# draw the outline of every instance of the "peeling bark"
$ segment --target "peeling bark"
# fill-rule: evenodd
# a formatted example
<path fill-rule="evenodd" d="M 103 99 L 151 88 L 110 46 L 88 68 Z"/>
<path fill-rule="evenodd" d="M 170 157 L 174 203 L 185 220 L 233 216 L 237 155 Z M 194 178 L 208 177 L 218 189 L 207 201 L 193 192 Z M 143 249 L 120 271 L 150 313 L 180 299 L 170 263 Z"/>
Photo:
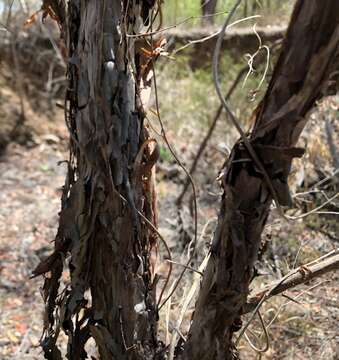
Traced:
<path fill-rule="evenodd" d="M 70 157 L 67 177 L 63 192 L 58 232 L 56 236 L 54 253 L 35 270 L 34 275 L 47 273 L 43 291 L 46 304 L 46 322 L 42 345 L 46 359 L 62 359 L 56 343 L 61 329 L 68 338 L 67 359 L 87 359 L 85 344 L 91 337 L 95 340 L 101 359 L 155 359 L 158 350 L 157 333 L 157 317 L 154 278 L 151 256 L 156 250 L 156 235 L 139 215 L 140 212 L 151 222 L 156 225 L 155 195 L 151 184 L 151 169 L 156 159 L 156 150 L 143 124 L 144 116 L 140 98 L 139 88 L 141 77 L 140 56 L 135 50 L 135 40 L 125 35 L 138 33 L 140 26 L 147 20 L 150 8 L 154 5 L 154 1 L 87 0 L 70 0 L 67 7 L 67 18 L 61 24 L 68 54 L 68 86 L 66 98 L 66 122 L 70 132 Z M 65 257 L 70 273 L 70 283 L 61 291 L 60 286 L 61 276 L 65 268 Z"/>
<path fill-rule="evenodd" d="M 222 185 L 224 190 L 218 225 L 212 245 L 211 256 L 205 272 L 188 339 L 179 358 L 193 360 L 221 360 L 238 358 L 233 343 L 233 334 L 241 328 L 241 315 L 247 298 L 260 243 L 260 237 L 269 214 L 272 197 L 262 175 L 249 155 L 243 143 L 240 139 L 234 147 L 223 172 Z M 294 147 L 307 119 L 307 114 L 326 87 L 328 80 L 337 69 L 339 53 L 338 47 L 339 29 L 339 2 L 335 0 L 326 0 L 321 2 L 317 0 L 299 0 L 296 4 L 282 50 L 266 94 L 254 115 L 254 124 L 249 140 L 266 169 L 282 206 L 291 204 L 287 181 L 293 157 L 301 156 L 303 151 Z"/>

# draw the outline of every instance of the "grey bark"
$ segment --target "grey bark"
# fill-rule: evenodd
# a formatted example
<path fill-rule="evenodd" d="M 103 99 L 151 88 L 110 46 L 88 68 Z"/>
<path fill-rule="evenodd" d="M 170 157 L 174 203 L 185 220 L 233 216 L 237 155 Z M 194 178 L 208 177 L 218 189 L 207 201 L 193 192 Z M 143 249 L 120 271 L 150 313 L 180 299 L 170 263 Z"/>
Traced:
<path fill-rule="evenodd" d="M 206 17 L 203 18 L 203 23 L 208 24 L 214 24 L 214 18 L 213 14 L 217 13 L 216 12 L 217 0 L 201 0 L 201 3 L 202 15 Z"/>

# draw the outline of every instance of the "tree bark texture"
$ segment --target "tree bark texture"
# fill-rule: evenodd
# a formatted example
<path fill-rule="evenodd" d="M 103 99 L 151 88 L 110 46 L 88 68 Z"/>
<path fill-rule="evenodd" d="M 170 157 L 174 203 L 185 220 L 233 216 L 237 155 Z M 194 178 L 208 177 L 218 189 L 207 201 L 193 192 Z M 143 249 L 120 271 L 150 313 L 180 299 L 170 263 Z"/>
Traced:
<path fill-rule="evenodd" d="M 222 185 L 224 191 L 218 224 L 211 250 L 211 256 L 205 272 L 188 338 L 181 355 L 182 359 L 197 360 L 216 360 L 233 359 L 237 357 L 232 340 L 235 332 L 241 328 L 241 316 L 249 291 L 249 286 L 254 274 L 254 266 L 260 245 L 262 232 L 269 214 L 272 197 L 263 175 L 252 160 L 242 140 L 238 140 L 223 170 Z M 329 81 L 337 72 L 339 53 L 338 47 L 339 31 L 339 2 L 335 0 L 298 0 L 295 6 L 281 53 L 265 96 L 254 114 L 254 123 L 252 131 L 248 138 L 269 175 L 281 206 L 291 206 L 291 201 L 287 181 L 291 166 L 292 158 L 301 156 L 304 149 L 294 148 L 306 121 L 307 114 L 327 86 Z"/>
<path fill-rule="evenodd" d="M 154 278 L 152 260 L 156 251 L 156 234 L 140 216 L 140 212 L 156 226 L 155 194 L 152 185 L 152 168 L 157 158 L 157 147 L 154 140 L 150 139 L 143 124 L 144 117 L 140 97 L 140 86 L 145 70 L 135 46 L 135 40 L 125 35 L 139 33 L 141 25 L 148 21 L 149 10 L 155 4 L 154 0 L 86 0 L 70 0 L 67 7 L 67 15 L 59 19 L 66 44 L 68 65 L 67 74 L 69 81 L 66 98 L 66 122 L 70 132 L 70 154 L 67 177 L 63 191 L 59 225 L 55 241 L 55 250 L 51 256 L 39 265 L 34 274 L 47 273 L 43 290 L 46 307 L 46 322 L 42 344 L 46 359 L 62 359 L 61 353 L 56 343 L 61 329 L 68 337 L 67 359 L 87 359 L 85 345 L 90 338 L 94 339 L 101 359 L 155 359 L 158 348 L 157 334 L 157 319 Z M 61 276 L 67 265 L 70 271 L 70 282 L 61 290 Z M 58 1 L 66 12 L 63 1 Z"/>
<path fill-rule="evenodd" d="M 217 13 L 216 12 L 217 0 L 201 0 L 201 3 L 202 15 L 206 17 L 204 18 L 203 19 L 203 23 L 208 24 L 213 24 L 214 22 L 214 18 L 213 14 Z"/>

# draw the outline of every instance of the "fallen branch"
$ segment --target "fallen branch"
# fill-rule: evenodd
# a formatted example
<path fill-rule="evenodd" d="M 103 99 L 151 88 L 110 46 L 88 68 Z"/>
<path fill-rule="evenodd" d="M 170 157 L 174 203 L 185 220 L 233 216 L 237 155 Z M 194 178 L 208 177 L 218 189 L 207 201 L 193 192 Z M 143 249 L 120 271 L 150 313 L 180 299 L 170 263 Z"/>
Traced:
<path fill-rule="evenodd" d="M 216 28 L 214 31 L 209 28 L 203 27 L 205 28 L 195 28 L 186 30 L 182 29 L 171 29 L 166 31 L 165 34 L 166 37 L 171 37 L 175 43 L 188 43 L 199 44 L 203 43 L 206 39 L 210 40 L 214 40 L 220 33 L 220 29 Z M 253 31 L 252 27 L 246 27 L 242 28 L 229 29 L 223 37 L 223 42 L 235 42 L 234 46 L 239 45 L 242 41 L 247 43 L 254 40 L 254 44 L 256 37 Z M 270 28 L 264 27 L 266 28 L 258 27 L 257 30 L 260 36 L 266 41 L 275 41 L 282 38 L 286 31 L 286 26 L 275 26 Z"/>
<path fill-rule="evenodd" d="M 292 270 L 288 275 L 284 276 L 285 280 L 284 281 L 280 280 L 274 282 L 263 289 L 250 296 L 247 302 L 244 307 L 243 312 L 245 314 L 250 312 L 254 310 L 265 296 L 266 300 L 274 296 L 279 295 L 288 290 L 298 285 L 306 283 L 311 280 L 329 272 L 339 269 L 339 251 L 336 251 L 333 255 L 322 260 L 319 259 L 309 264 L 300 266 L 299 268 Z"/>

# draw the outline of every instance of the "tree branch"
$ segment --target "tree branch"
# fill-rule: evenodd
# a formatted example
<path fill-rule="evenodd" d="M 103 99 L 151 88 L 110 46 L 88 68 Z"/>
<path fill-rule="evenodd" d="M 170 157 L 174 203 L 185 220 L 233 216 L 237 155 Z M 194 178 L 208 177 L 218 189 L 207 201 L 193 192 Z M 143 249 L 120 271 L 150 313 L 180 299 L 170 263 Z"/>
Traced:
<path fill-rule="evenodd" d="M 329 272 L 339 269 L 339 252 L 337 251 L 334 255 L 328 258 L 324 259 L 318 262 L 316 259 L 316 263 L 312 262 L 313 265 L 303 265 L 298 268 L 293 270 L 283 278 L 285 278 L 284 282 L 281 280 L 275 281 L 261 290 L 256 292 L 252 296 L 251 294 L 249 298 L 243 309 L 243 314 L 249 313 L 255 309 L 264 296 L 267 297 L 266 300 L 274 296 L 279 295 L 289 289 L 293 288 L 298 285 L 303 284 L 311 280 Z"/>

